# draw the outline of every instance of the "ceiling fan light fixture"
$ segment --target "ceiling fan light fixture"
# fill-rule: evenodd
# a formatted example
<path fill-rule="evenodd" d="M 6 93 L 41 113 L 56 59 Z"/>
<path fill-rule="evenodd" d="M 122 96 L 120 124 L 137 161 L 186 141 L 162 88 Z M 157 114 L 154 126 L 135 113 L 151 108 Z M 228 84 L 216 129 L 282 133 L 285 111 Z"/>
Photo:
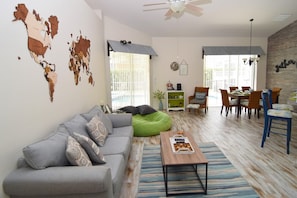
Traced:
<path fill-rule="evenodd" d="M 169 0 L 170 6 L 170 8 L 173 12 L 178 13 L 182 12 L 185 8 L 186 1 L 184 0 Z"/>

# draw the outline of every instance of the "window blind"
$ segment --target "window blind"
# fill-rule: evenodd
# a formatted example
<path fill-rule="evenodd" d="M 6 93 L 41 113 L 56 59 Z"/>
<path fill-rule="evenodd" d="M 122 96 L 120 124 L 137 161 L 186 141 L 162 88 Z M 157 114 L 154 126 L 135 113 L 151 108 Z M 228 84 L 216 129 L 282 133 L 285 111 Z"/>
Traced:
<path fill-rule="evenodd" d="M 260 46 L 252 46 L 250 50 L 250 46 L 203 46 L 202 49 L 202 57 L 205 55 L 251 55 L 249 54 L 256 55 L 266 55 Z"/>
<path fill-rule="evenodd" d="M 152 56 L 157 56 L 157 54 L 151 46 L 141 45 L 137 44 L 129 43 L 124 44 L 119 41 L 108 40 L 107 42 L 108 46 L 108 57 L 110 51 L 127 53 L 136 54 L 144 54 Z"/>

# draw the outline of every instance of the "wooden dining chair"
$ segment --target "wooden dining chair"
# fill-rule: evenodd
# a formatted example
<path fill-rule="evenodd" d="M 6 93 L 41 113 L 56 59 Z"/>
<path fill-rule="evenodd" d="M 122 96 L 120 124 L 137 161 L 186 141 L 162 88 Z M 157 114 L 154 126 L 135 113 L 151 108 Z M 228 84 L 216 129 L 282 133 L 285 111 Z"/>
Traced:
<path fill-rule="evenodd" d="M 238 86 L 230 86 L 229 88 L 230 92 L 234 91 L 238 89 Z"/>
<path fill-rule="evenodd" d="M 260 104 L 261 94 L 262 91 L 254 91 L 252 92 L 251 92 L 247 101 L 241 101 L 241 104 L 240 105 L 245 108 L 248 109 L 248 116 L 250 120 L 251 114 L 252 109 L 254 109 L 256 115 L 257 112 L 258 117 L 259 119 L 259 112 L 261 108 Z"/>
<path fill-rule="evenodd" d="M 226 118 L 228 115 L 229 110 L 231 113 L 232 111 L 232 107 L 238 107 L 238 103 L 237 99 L 234 99 L 230 100 L 228 94 L 227 90 L 225 89 L 220 89 L 221 93 L 222 100 L 221 115 L 225 106 Z"/>
<path fill-rule="evenodd" d="M 242 86 L 241 89 L 242 87 L 242 91 L 248 91 L 252 88 L 249 86 Z"/>
<path fill-rule="evenodd" d="M 207 101 L 208 97 L 209 87 L 195 87 L 194 92 L 194 94 L 193 95 L 188 97 L 188 104 L 198 104 L 201 106 L 198 108 L 203 108 L 205 109 L 205 113 L 207 112 L 208 108 L 208 103 Z"/>
<path fill-rule="evenodd" d="M 274 103 L 278 103 L 279 102 L 279 98 L 280 92 L 282 88 L 276 87 L 274 87 L 271 89 L 272 93 L 272 102 Z"/>
<path fill-rule="evenodd" d="M 292 115 L 291 111 L 287 110 L 283 110 L 275 109 L 272 108 L 272 93 L 270 89 L 269 91 L 263 92 L 262 95 L 263 106 L 265 119 L 264 122 L 264 126 L 262 138 L 261 147 L 264 147 L 264 144 L 266 140 L 266 137 L 270 137 L 270 133 L 274 133 L 282 135 L 285 135 L 286 137 L 287 154 L 289 154 L 289 149 L 291 138 L 292 119 Z M 274 128 L 272 124 L 275 119 L 279 122 L 273 124 L 277 125 Z M 286 125 L 280 124 L 280 122 L 286 122 Z M 285 130 L 286 134 L 282 131 Z M 271 129 L 275 129 L 272 132 Z"/>
<path fill-rule="evenodd" d="M 231 86 L 229 87 L 230 93 L 233 91 L 238 90 L 238 86 Z M 234 100 L 234 98 L 231 98 L 231 100 Z"/>

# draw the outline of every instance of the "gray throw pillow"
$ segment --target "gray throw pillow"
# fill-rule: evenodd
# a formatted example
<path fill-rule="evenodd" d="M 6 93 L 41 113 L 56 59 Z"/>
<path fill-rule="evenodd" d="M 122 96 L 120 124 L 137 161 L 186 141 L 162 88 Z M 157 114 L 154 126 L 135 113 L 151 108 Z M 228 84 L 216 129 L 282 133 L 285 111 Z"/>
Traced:
<path fill-rule="evenodd" d="M 67 143 L 67 139 L 69 135 L 69 134 L 65 126 L 61 125 L 60 125 L 53 134 L 49 137 L 40 141 L 27 146 L 23 148 L 23 152 L 26 162 L 34 169 L 44 169 L 48 167 L 57 166 L 62 166 L 69 165 L 69 163 L 66 157 L 65 152 Z"/>
<path fill-rule="evenodd" d="M 86 124 L 89 134 L 89 136 L 95 141 L 97 145 L 102 146 L 104 145 L 107 135 L 108 137 L 108 132 L 101 118 L 100 118 L 96 115 Z"/>
<path fill-rule="evenodd" d="M 195 104 L 204 104 L 206 99 L 206 93 L 204 92 L 196 92 L 195 94 L 195 98 L 190 101 L 190 103 Z"/>
<path fill-rule="evenodd" d="M 151 114 L 152 113 L 157 112 L 154 108 L 148 105 L 139 105 L 141 106 L 137 106 L 137 108 L 140 114 L 143 115 Z"/>
<path fill-rule="evenodd" d="M 72 165 L 81 166 L 92 166 L 92 164 L 87 154 L 83 148 L 81 146 L 73 137 L 69 136 L 68 135 L 68 140 L 66 152 L 66 156 L 69 161 Z"/>
<path fill-rule="evenodd" d="M 87 128 L 86 127 L 86 123 L 88 122 L 85 118 L 80 115 L 75 115 L 74 117 L 69 120 L 63 123 L 71 135 L 74 131 L 82 135 L 88 136 Z"/>
<path fill-rule="evenodd" d="M 137 107 L 133 106 L 126 106 L 119 109 L 119 110 L 123 111 L 127 113 L 131 113 L 133 115 L 139 114 L 139 111 Z"/>
<path fill-rule="evenodd" d="M 88 122 L 96 115 L 99 115 L 104 113 L 101 108 L 102 107 L 100 107 L 97 105 L 95 105 L 92 109 L 85 113 L 81 114 Z"/>
<path fill-rule="evenodd" d="M 205 99 L 206 95 L 206 93 L 204 92 L 196 92 L 195 95 L 195 99 L 201 100 Z"/>
<path fill-rule="evenodd" d="M 100 151 L 99 147 L 96 145 L 94 141 L 87 137 L 74 132 L 73 134 L 75 139 L 77 140 L 86 152 L 92 161 L 99 164 L 106 163 L 105 159 L 103 155 Z"/>

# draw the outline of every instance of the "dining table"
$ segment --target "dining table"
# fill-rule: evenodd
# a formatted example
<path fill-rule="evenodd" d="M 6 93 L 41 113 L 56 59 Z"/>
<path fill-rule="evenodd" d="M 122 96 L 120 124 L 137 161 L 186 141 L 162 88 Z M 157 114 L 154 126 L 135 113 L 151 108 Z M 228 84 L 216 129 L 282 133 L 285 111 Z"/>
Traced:
<path fill-rule="evenodd" d="M 237 99 L 237 116 L 238 118 L 241 113 L 241 100 L 245 99 L 249 99 L 250 92 L 246 91 L 245 92 L 236 90 L 236 91 L 229 92 L 228 95 L 231 99 Z"/>

